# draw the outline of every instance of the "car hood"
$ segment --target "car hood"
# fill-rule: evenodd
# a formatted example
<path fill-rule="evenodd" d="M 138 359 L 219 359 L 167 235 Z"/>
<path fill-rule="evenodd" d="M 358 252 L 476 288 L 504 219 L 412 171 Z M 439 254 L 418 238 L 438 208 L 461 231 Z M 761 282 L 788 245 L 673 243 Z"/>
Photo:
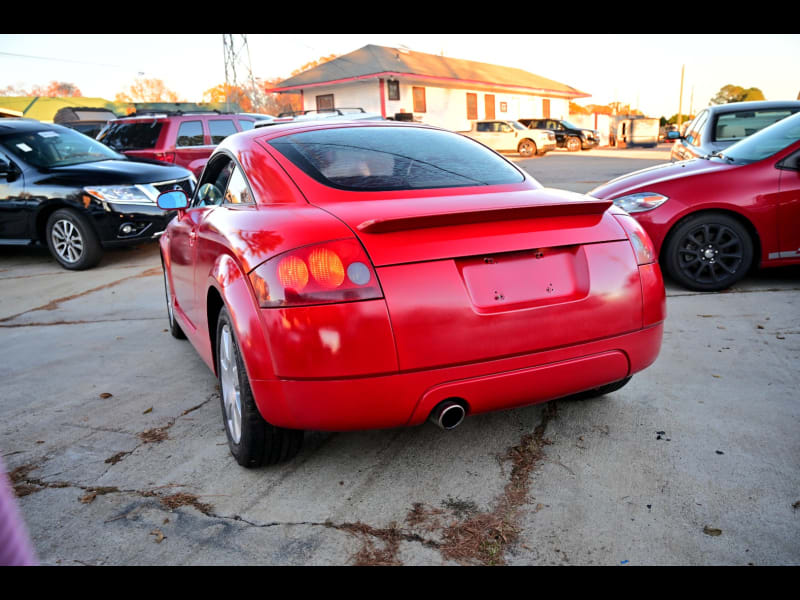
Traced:
<path fill-rule="evenodd" d="M 586 194 L 590 196 L 603 199 L 611 199 L 645 187 L 660 185 L 674 180 L 713 173 L 736 167 L 718 160 L 693 159 L 685 161 L 654 166 L 624 175 L 595 188 Z"/>
<path fill-rule="evenodd" d="M 191 176 L 191 172 L 179 166 L 160 165 L 126 160 L 106 160 L 101 161 L 56 167 L 47 170 L 53 181 L 61 184 L 92 185 L 137 184 L 154 183 L 182 179 Z"/>

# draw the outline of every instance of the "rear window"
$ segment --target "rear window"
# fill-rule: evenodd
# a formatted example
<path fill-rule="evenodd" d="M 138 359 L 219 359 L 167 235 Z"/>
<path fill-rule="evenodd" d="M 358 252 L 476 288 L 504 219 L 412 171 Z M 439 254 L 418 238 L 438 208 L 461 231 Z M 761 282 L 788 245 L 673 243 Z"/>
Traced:
<path fill-rule="evenodd" d="M 523 174 L 503 158 L 470 139 L 451 132 L 430 129 L 397 127 L 349 127 L 302 132 L 274 139 L 268 142 L 313 179 L 331 187 L 359 191 L 381 191 L 473 186 L 518 183 L 524 180 Z"/>
<path fill-rule="evenodd" d="M 154 120 L 141 122 L 124 122 L 110 123 L 97 139 L 114 150 L 121 151 L 149 149 L 156 147 L 163 123 Z"/>
<path fill-rule="evenodd" d="M 714 141 L 725 141 L 738 140 L 753 134 L 771 124 L 792 114 L 799 109 L 776 109 L 752 111 L 743 111 L 719 115 L 715 129 Z"/>

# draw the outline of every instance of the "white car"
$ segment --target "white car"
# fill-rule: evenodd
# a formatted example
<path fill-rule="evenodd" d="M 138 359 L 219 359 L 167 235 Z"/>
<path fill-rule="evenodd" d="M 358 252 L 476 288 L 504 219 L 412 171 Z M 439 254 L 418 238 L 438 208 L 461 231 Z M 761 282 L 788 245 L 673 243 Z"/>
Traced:
<path fill-rule="evenodd" d="M 547 130 L 529 129 L 515 120 L 479 120 L 473 122 L 470 130 L 461 133 L 478 141 L 498 152 L 518 152 L 521 156 L 526 157 L 543 154 L 556 148 L 556 138 L 554 132 Z"/>

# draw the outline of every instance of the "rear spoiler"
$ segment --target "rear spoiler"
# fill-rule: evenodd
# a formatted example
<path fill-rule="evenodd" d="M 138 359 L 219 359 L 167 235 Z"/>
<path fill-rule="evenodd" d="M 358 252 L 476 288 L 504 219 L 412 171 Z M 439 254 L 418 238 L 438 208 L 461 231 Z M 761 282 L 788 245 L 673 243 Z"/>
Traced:
<path fill-rule="evenodd" d="M 406 217 L 383 218 L 367 220 L 356 226 L 359 231 L 372 234 L 388 233 L 405 230 L 519 219 L 543 217 L 558 217 L 580 215 L 602 215 L 614 202 L 596 199 L 587 201 L 575 201 L 540 204 L 524 206 L 497 207 L 459 212 L 439 213 Z"/>

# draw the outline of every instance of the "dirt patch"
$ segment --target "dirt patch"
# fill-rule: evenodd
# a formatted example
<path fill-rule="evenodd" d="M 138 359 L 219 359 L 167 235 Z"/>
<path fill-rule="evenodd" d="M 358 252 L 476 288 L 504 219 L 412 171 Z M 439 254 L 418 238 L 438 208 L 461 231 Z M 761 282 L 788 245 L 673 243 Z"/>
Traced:
<path fill-rule="evenodd" d="M 144 443 L 156 443 L 168 439 L 168 429 L 172 426 L 172 422 L 166 426 L 154 428 L 138 433 L 137 436 Z"/>
<path fill-rule="evenodd" d="M 211 515 L 213 508 L 213 506 L 209 504 L 200 502 L 199 497 L 188 493 L 179 492 L 171 495 L 160 498 L 160 503 L 166 508 L 172 510 L 184 506 L 192 506 L 204 514 Z"/>

